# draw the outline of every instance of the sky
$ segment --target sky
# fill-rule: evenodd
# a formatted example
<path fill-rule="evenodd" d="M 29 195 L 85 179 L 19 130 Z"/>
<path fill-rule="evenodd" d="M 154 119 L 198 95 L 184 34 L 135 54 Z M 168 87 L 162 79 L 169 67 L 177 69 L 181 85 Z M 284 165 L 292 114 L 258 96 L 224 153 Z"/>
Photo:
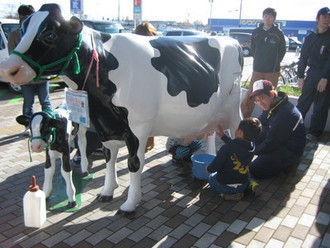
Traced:
<path fill-rule="evenodd" d="M 277 20 L 315 20 L 316 13 L 320 8 L 325 7 L 325 4 L 330 2 L 322 0 L 301 0 L 297 1 L 287 0 L 214 0 L 212 5 L 209 0 L 142 0 L 142 19 L 146 21 L 158 20 L 165 21 L 185 21 L 189 20 L 191 22 L 200 21 L 206 25 L 208 18 L 227 18 L 238 19 L 240 15 L 242 19 L 261 19 L 263 10 L 268 7 L 274 7 L 277 11 Z M 84 13 L 91 19 L 118 19 L 118 15 L 122 19 L 133 19 L 133 0 L 83 0 Z M 0 16 L 4 16 L 8 12 L 15 12 L 20 4 L 30 4 L 34 6 L 37 11 L 43 3 L 59 3 L 69 16 L 70 14 L 70 0 L 59 0 L 55 1 L 43 0 L 30 0 L 27 2 L 20 0 L 0 0 Z"/>

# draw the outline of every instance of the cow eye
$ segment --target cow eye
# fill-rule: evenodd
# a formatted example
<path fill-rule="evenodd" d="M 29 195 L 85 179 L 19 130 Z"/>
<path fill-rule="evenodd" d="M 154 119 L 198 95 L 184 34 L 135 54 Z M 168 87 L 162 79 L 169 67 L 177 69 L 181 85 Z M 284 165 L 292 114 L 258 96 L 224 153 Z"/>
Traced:
<path fill-rule="evenodd" d="M 53 31 L 50 31 L 43 33 L 39 38 L 40 41 L 44 43 L 44 44 L 50 46 L 48 45 L 52 45 L 57 38 L 57 37 L 56 33 L 52 32 Z"/>

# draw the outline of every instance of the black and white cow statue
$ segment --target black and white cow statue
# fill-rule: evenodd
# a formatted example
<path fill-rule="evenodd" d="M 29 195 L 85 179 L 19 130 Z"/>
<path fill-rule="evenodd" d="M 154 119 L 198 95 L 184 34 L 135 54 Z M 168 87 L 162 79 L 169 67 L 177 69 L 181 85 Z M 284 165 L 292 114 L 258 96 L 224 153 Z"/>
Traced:
<path fill-rule="evenodd" d="M 31 143 L 31 148 L 33 152 L 39 152 L 46 151 L 46 158 L 44 170 L 44 178 L 43 189 L 47 199 L 50 195 L 53 187 L 53 180 L 57 159 L 61 159 L 61 172 L 66 184 L 66 192 L 69 200 L 67 208 L 72 208 L 76 206 L 75 188 L 73 183 L 72 174 L 72 167 L 70 161 L 70 144 L 74 139 L 73 130 L 78 137 L 78 144 L 81 150 L 82 157 L 81 164 L 82 176 L 87 176 L 88 172 L 87 168 L 88 164 L 87 158 L 85 152 L 87 143 L 85 134 L 87 129 L 81 125 L 74 128 L 72 123 L 69 119 L 69 113 L 66 104 L 62 104 L 53 111 L 49 110 L 34 113 L 31 118 L 23 115 L 17 117 L 17 122 L 28 127 L 29 124 L 31 131 L 31 135 L 30 139 Z M 75 131 L 74 129 L 79 129 Z"/>
<path fill-rule="evenodd" d="M 105 183 L 100 193 L 100 199 L 111 199 L 115 190 L 118 186 L 115 165 L 118 149 L 124 139 L 128 149 L 128 165 L 130 176 L 130 185 L 127 199 L 121 206 L 119 212 L 123 214 L 133 214 L 141 199 L 141 175 L 145 161 L 144 153 L 147 137 L 159 135 L 173 137 L 191 137 L 214 131 L 217 124 L 221 123 L 224 129 L 229 128 L 233 134 L 241 119 L 240 108 L 240 84 L 243 62 L 241 48 L 235 40 L 227 37 L 149 37 L 132 34 L 120 34 L 112 35 L 98 32 L 85 27 L 79 19 L 75 17 L 65 21 L 57 4 L 45 4 L 22 24 L 22 40 L 8 59 L 0 64 L 0 74 L 5 81 L 22 84 L 51 75 L 61 74 L 67 85 L 74 89 L 84 90 L 88 92 L 90 117 L 104 146 L 111 150 L 111 158 L 107 165 Z M 91 71 L 88 65 L 92 64 Z"/>

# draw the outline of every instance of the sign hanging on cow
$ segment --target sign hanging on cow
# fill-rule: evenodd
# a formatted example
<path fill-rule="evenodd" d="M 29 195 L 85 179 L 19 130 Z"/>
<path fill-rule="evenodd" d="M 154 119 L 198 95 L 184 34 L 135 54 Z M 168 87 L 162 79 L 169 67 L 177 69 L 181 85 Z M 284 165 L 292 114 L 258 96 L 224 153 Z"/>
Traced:
<path fill-rule="evenodd" d="M 66 88 L 65 93 L 65 97 L 67 106 L 69 113 L 69 120 L 70 120 L 78 124 L 87 127 L 90 127 L 88 102 L 87 92 L 83 91 L 77 91 L 71 90 Z"/>

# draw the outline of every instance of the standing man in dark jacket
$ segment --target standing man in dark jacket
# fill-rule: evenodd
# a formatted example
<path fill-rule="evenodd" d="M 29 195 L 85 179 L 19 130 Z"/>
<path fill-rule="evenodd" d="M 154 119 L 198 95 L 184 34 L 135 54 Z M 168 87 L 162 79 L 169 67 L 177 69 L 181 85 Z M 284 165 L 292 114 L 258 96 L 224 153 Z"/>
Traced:
<path fill-rule="evenodd" d="M 309 34 L 306 38 L 302 47 L 301 53 L 298 64 L 298 75 L 299 79 L 298 86 L 302 89 L 302 93 L 298 100 L 298 108 L 301 112 L 304 119 L 312 103 L 314 103 L 313 113 L 312 113 L 309 131 L 306 137 L 307 139 L 312 141 L 318 139 L 323 133 L 327 120 L 330 101 L 330 87 L 329 83 L 330 77 L 329 73 L 330 67 L 330 31 L 329 27 L 330 21 L 330 8 L 324 7 L 318 11 L 316 18 L 317 24 L 315 31 Z M 305 79 L 305 71 L 308 66 L 309 68 Z"/>
<path fill-rule="evenodd" d="M 288 96 L 283 92 L 276 92 L 271 82 L 267 80 L 259 80 L 254 83 L 252 95 L 251 93 L 250 98 L 264 110 L 259 118 L 263 127 L 262 133 L 256 143 L 255 154 L 259 156 L 251 162 L 250 171 L 252 177 L 261 179 L 275 176 L 283 172 L 290 171 L 294 164 L 299 163 L 303 154 L 306 141 L 304 124 L 302 116 L 298 109 L 290 102 L 288 100 Z"/>
<path fill-rule="evenodd" d="M 251 41 L 251 49 L 254 60 L 253 61 L 253 71 L 250 83 L 249 91 L 247 93 L 243 101 L 241 106 L 242 112 L 244 118 L 251 116 L 253 110 L 255 105 L 253 101 L 249 97 L 252 91 L 253 83 L 258 80 L 263 79 L 268 80 L 273 83 L 273 85 L 276 89 L 278 81 L 280 69 L 280 64 L 283 59 L 286 52 L 286 44 L 283 32 L 281 31 L 275 23 L 277 12 L 272 8 L 266 8 L 263 12 L 263 23 L 259 24 L 261 25 L 253 31 Z"/>

